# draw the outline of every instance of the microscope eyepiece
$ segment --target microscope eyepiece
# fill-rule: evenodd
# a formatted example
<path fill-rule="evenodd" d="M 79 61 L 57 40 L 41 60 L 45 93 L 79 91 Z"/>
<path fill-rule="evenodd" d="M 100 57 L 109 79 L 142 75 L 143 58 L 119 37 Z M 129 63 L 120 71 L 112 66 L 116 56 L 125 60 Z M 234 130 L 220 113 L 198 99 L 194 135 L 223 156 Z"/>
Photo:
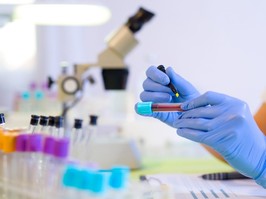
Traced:
<path fill-rule="evenodd" d="M 126 26 L 128 26 L 130 30 L 134 33 L 140 30 L 143 25 L 151 19 L 154 15 L 155 14 L 141 7 L 135 15 L 129 18 L 126 24 Z"/>

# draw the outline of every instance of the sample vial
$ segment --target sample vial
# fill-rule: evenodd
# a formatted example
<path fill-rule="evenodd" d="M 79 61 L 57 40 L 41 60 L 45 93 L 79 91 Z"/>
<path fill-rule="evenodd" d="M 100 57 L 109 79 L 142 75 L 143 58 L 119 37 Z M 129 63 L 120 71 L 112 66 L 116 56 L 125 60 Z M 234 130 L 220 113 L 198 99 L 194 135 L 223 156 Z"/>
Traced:
<path fill-rule="evenodd" d="M 30 124 L 28 128 L 27 133 L 35 133 L 39 120 L 40 117 L 37 115 L 31 115 L 31 117 Z"/>
<path fill-rule="evenodd" d="M 83 136 L 81 135 L 83 134 L 82 129 L 82 124 L 83 120 L 81 119 L 76 119 L 75 118 L 74 123 L 71 134 L 71 143 L 75 144 L 76 143 L 81 140 Z"/>
<path fill-rule="evenodd" d="M 40 118 L 40 123 L 39 121 L 40 129 L 40 133 L 45 134 L 47 135 L 48 133 L 48 119 L 50 119 L 46 116 L 41 115 Z"/>
<path fill-rule="evenodd" d="M 56 117 L 55 118 L 55 128 L 53 134 L 54 136 L 59 137 L 64 137 L 64 117 L 62 116 L 58 116 Z"/>
<path fill-rule="evenodd" d="M 85 130 L 85 143 L 86 145 L 93 139 L 97 136 L 97 122 L 98 116 L 94 115 L 89 115 L 89 123 L 86 129 Z"/>
<path fill-rule="evenodd" d="M 183 111 L 180 106 L 182 105 L 179 103 L 162 103 L 144 102 L 140 102 L 136 104 L 137 112 L 140 114 L 150 114 L 154 112 L 181 112 Z"/>
<path fill-rule="evenodd" d="M 53 116 L 49 116 L 48 119 L 48 134 L 51 135 L 52 135 L 54 129 L 55 123 L 55 117 Z"/>
<path fill-rule="evenodd" d="M 4 128 L 5 122 L 5 118 L 3 113 L 0 113 L 0 131 L 4 132 L 5 131 Z"/>

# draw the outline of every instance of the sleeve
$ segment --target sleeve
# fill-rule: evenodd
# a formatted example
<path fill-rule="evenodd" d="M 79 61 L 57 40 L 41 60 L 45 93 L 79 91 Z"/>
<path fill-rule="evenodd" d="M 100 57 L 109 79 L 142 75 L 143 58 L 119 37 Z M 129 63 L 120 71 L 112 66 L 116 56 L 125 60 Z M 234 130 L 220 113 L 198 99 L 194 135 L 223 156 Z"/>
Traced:
<path fill-rule="evenodd" d="M 265 87 L 264 91 L 261 96 L 262 102 L 266 103 L 266 89 Z"/>

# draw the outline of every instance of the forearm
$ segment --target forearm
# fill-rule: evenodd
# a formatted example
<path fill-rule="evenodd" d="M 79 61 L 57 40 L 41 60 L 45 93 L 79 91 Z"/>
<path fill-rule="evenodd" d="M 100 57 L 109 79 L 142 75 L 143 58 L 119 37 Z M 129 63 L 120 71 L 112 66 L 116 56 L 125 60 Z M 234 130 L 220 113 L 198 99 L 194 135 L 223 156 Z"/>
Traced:
<path fill-rule="evenodd" d="M 206 145 L 202 144 L 203 147 L 210 153 L 215 157 L 223 162 L 227 163 L 222 156 L 210 147 Z"/>
<path fill-rule="evenodd" d="M 265 136 L 266 134 L 266 118 L 265 120 L 266 116 L 266 103 L 263 103 L 259 109 L 254 116 L 254 118 L 257 124 L 260 129 L 264 134 Z"/>

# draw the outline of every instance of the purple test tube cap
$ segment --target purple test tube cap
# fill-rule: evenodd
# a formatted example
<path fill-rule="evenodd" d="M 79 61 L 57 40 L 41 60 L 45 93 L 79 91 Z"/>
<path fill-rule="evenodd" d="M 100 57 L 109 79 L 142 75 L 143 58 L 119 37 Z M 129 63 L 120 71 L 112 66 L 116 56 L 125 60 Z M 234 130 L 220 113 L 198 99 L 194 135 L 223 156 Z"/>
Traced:
<path fill-rule="evenodd" d="M 61 138 L 59 139 L 58 139 L 55 141 L 54 156 L 60 158 L 67 158 L 69 150 L 69 139 L 67 138 Z"/>
<path fill-rule="evenodd" d="M 42 144 L 43 136 L 40 134 L 29 134 L 29 138 L 27 139 L 27 143 L 26 150 L 30 152 L 41 152 L 42 150 Z"/>
<path fill-rule="evenodd" d="M 55 146 L 55 138 L 51 136 L 47 136 L 44 138 L 43 153 L 53 155 L 54 150 Z"/>
<path fill-rule="evenodd" d="M 27 141 L 29 137 L 29 134 L 19 134 L 17 137 L 16 141 L 15 146 L 16 151 L 21 152 L 25 152 L 27 149 Z"/>

